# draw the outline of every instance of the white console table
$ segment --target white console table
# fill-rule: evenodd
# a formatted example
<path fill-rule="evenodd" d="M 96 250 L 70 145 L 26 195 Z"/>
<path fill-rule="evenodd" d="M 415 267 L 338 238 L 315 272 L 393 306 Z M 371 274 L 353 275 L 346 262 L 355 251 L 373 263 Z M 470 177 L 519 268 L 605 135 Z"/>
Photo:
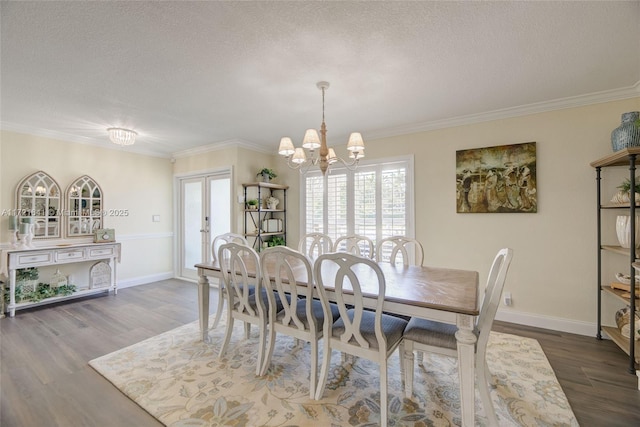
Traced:
<path fill-rule="evenodd" d="M 16 309 L 26 308 L 32 306 L 51 303 L 63 300 L 112 290 L 117 294 L 116 265 L 120 261 L 121 243 L 85 243 L 23 249 L 6 249 L 1 251 L 0 268 L 0 273 L 7 275 L 9 283 L 10 301 L 6 309 L 10 316 L 14 318 Z M 109 285 L 100 287 L 92 288 L 89 283 L 85 284 L 75 284 L 81 288 L 71 295 L 51 297 L 37 302 L 24 301 L 16 304 L 15 298 L 16 280 L 16 270 L 26 268 L 52 266 L 63 264 L 78 263 L 88 261 L 107 261 L 112 269 L 112 272 Z"/>

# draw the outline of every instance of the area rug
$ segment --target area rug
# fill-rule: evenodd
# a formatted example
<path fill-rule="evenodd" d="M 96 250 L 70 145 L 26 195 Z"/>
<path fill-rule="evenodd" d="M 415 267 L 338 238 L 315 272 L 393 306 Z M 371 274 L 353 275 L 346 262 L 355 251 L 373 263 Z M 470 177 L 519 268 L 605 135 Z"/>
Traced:
<path fill-rule="evenodd" d="M 254 326 L 250 340 L 245 340 L 242 322 L 236 322 L 228 352 L 221 360 L 217 356 L 225 325 L 210 332 L 211 344 L 200 341 L 198 323 L 194 322 L 93 360 L 89 364 L 119 389 L 163 424 L 174 427 L 219 426 L 374 426 L 379 424 L 379 369 L 377 364 L 360 358 L 342 360 L 339 352 L 333 351 L 330 374 L 323 398 L 319 401 L 310 400 L 308 391 L 309 361 L 309 344 L 297 345 L 293 339 L 283 335 L 278 336 L 270 370 L 263 378 L 255 375 L 257 331 Z M 492 332 L 488 352 L 488 365 L 496 380 L 496 387 L 491 393 L 501 426 L 578 426 L 575 416 L 537 340 Z M 425 354 L 424 369 L 416 365 L 413 399 L 404 398 L 399 369 L 399 358 L 396 352 L 389 361 L 389 426 L 459 426 L 461 422 L 456 358 Z M 476 426 L 488 425 L 476 390 Z"/>

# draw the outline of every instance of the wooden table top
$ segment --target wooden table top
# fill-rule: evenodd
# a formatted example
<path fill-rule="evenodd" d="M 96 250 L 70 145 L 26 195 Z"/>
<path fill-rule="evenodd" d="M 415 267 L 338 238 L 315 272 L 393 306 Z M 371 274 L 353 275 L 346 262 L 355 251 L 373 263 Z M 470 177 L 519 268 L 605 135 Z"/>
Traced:
<path fill-rule="evenodd" d="M 385 277 L 386 285 L 385 300 L 402 304 L 476 316 L 479 314 L 478 290 L 479 274 L 475 271 L 430 267 L 394 265 L 387 263 L 378 263 Z M 364 269 L 360 271 L 356 270 L 362 286 L 364 295 L 375 298 L 378 293 L 377 279 L 370 269 Z M 216 262 L 195 264 L 195 268 L 220 273 L 220 268 Z M 299 286 L 306 286 L 306 272 L 301 268 L 301 274 L 296 276 L 296 280 Z M 255 267 L 251 261 L 247 260 L 247 271 L 255 271 Z M 326 289 L 331 290 L 331 285 L 324 284 Z M 367 288 L 367 283 L 375 284 Z"/>

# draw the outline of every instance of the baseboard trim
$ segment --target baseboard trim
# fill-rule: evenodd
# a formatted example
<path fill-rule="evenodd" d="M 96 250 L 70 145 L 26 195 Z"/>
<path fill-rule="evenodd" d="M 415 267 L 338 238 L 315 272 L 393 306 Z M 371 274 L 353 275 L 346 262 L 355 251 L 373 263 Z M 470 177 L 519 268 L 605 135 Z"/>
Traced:
<path fill-rule="evenodd" d="M 118 289 L 126 288 L 136 286 L 150 283 L 174 278 L 174 273 L 172 271 L 168 272 L 160 273 L 152 275 L 144 276 L 121 280 L 118 280 L 117 285 Z"/>
<path fill-rule="evenodd" d="M 596 327 L 595 323 L 578 321 L 562 318 L 534 314 L 509 310 L 509 311 L 499 310 L 496 315 L 496 320 L 535 327 L 553 330 L 587 336 L 596 336 Z"/>

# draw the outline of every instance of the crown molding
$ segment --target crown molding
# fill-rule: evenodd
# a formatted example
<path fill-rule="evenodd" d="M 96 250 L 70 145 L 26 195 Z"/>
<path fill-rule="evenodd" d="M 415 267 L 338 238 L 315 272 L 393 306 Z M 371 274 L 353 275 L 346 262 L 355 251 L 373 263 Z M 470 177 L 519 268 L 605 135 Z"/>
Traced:
<path fill-rule="evenodd" d="M 243 148 L 267 154 L 273 154 L 273 151 L 263 145 L 240 139 L 232 139 L 206 145 L 184 150 L 179 151 L 172 153 L 172 158 L 179 158 L 192 156 L 214 151 L 217 151 L 229 148 Z"/>
<path fill-rule="evenodd" d="M 522 116 L 590 105 L 633 98 L 640 96 L 640 80 L 631 86 L 612 90 L 597 92 L 589 94 L 529 104 L 521 106 L 495 110 L 481 113 L 462 116 L 410 125 L 394 127 L 367 132 L 367 139 L 378 139 L 453 127 Z"/>

